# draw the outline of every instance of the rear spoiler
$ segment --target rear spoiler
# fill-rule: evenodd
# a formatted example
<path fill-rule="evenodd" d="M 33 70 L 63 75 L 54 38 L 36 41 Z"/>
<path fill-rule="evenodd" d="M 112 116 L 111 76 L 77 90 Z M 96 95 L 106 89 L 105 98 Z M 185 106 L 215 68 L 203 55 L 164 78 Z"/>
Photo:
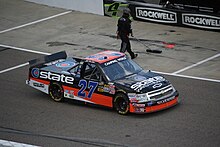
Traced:
<path fill-rule="evenodd" d="M 34 59 L 30 61 L 29 62 L 30 67 L 41 66 L 43 64 L 54 61 L 60 59 L 66 59 L 67 57 L 67 55 L 65 51 L 63 51 L 49 55 L 36 59 Z"/>

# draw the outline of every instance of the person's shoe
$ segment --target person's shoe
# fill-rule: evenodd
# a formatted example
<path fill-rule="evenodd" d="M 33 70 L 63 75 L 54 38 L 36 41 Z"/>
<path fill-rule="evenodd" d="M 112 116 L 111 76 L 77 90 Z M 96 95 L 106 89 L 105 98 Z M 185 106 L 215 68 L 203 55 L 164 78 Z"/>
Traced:
<path fill-rule="evenodd" d="M 134 57 L 130 58 L 132 59 L 136 58 L 138 55 L 139 54 L 134 54 Z"/>

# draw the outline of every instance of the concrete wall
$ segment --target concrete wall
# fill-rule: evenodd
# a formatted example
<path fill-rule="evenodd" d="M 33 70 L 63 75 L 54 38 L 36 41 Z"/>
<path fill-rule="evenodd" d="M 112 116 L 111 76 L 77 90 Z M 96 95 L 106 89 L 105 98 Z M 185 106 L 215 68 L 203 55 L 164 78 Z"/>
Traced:
<path fill-rule="evenodd" d="M 95 14 L 104 15 L 103 4 L 103 0 L 28 0 L 26 1 L 37 3 L 46 5 L 51 6 L 73 10 L 84 12 L 92 13 Z"/>

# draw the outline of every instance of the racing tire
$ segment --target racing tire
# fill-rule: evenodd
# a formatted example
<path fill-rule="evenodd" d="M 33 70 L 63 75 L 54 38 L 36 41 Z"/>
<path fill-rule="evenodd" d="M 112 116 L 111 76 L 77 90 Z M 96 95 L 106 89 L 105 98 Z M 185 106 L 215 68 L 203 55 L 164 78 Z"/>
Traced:
<path fill-rule="evenodd" d="M 61 102 L 63 100 L 64 96 L 64 91 L 62 87 L 59 83 L 51 83 L 49 87 L 49 94 L 52 99 L 57 102 Z"/>
<path fill-rule="evenodd" d="M 116 95 L 114 99 L 114 107 L 118 114 L 124 115 L 128 114 L 130 109 L 129 102 L 129 101 L 126 95 L 121 93 L 120 93 Z"/>

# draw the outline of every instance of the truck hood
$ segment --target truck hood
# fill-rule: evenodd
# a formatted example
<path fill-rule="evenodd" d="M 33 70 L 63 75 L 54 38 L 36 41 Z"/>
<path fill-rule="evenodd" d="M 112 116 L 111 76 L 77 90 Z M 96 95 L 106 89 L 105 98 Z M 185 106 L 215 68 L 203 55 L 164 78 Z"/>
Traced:
<path fill-rule="evenodd" d="M 150 91 L 156 90 L 166 86 L 170 84 L 168 80 L 167 80 L 162 76 L 156 73 L 149 71 L 140 71 L 142 72 L 125 77 L 122 79 L 115 81 L 116 86 L 120 87 L 120 89 L 126 89 L 126 91 L 129 90 L 130 92 L 141 93 L 146 93 Z"/>

